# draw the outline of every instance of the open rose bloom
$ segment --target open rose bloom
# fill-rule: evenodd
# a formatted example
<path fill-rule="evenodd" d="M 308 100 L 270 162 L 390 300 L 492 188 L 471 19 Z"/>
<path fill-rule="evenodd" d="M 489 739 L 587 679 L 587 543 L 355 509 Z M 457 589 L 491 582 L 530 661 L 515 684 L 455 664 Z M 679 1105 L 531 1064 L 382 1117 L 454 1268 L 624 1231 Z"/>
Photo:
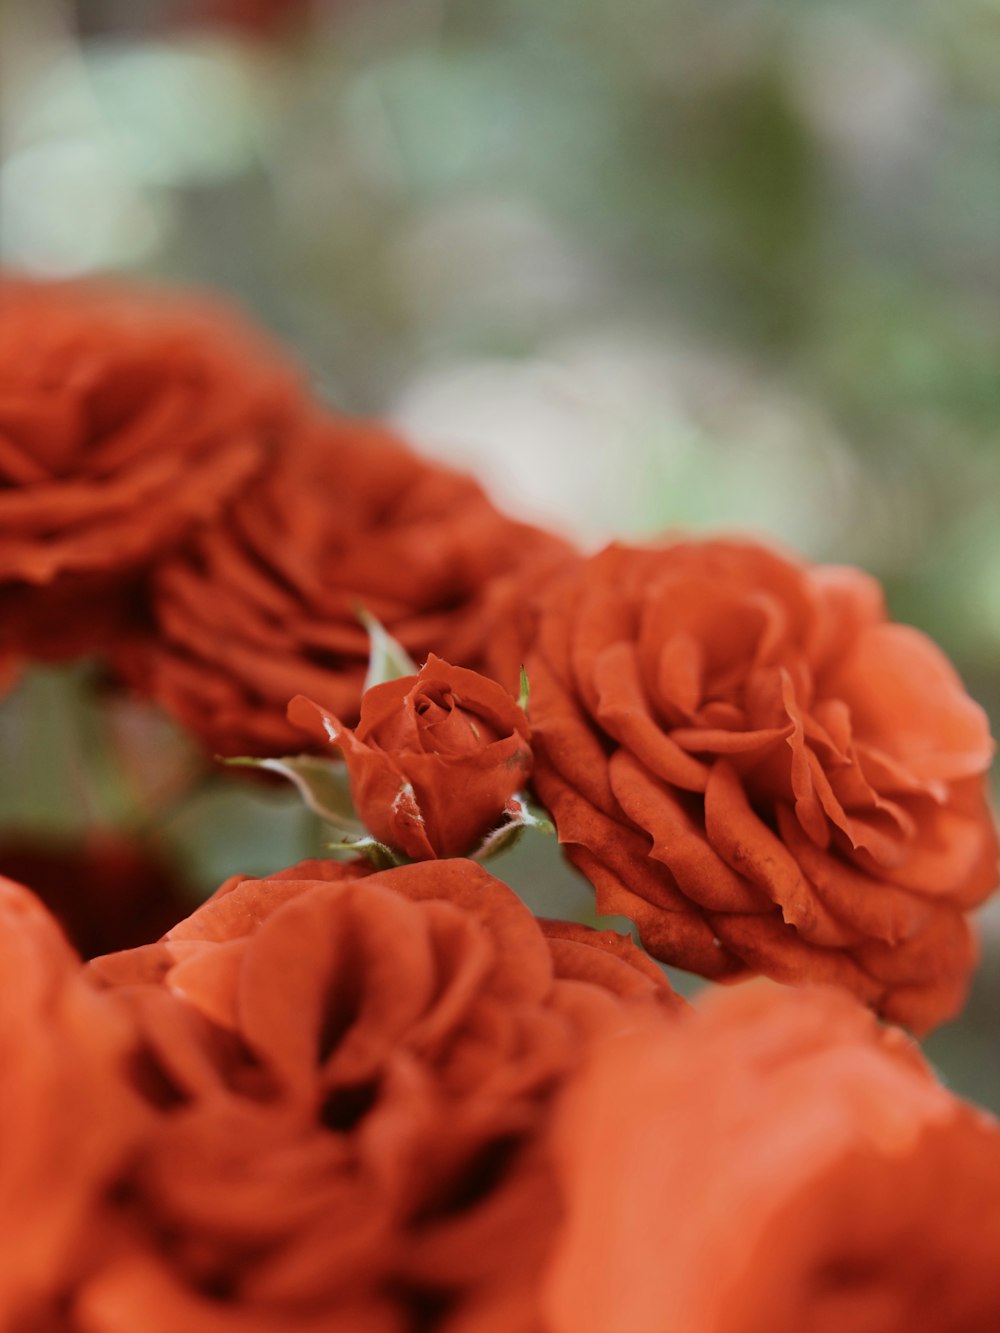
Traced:
<path fill-rule="evenodd" d="M 655 967 L 627 939 L 569 924 L 542 927 L 507 888 L 469 861 L 425 863 L 372 875 L 365 863 L 310 862 L 264 882 L 235 878 L 159 943 L 99 959 L 90 965 L 91 1006 L 107 1005 L 132 1044 L 111 1083 L 130 1106 L 138 1098 L 150 1121 L 123 1174 L 119 1157 L 105 1179 L 116 1184 L 110 1222 L 116 1238 L 64 1273 L 60 1248 L 39 1221 L 37 1245 L 50 1257 L 53 1290 L 70 1289 L 75 1328 L 111 1333 L 279 1329 L 365 1333 L 422 1328 L 535 1333 L 540 1279 L 558 1234 L 560 1206 L 547 1134 L 557 1097 L 598 1039 L 642 1025 L 675 1022 L 681 1005 Z M 9 1135 L 0 1154 L 18 1155 Z"/>
<path fill-rule="evenodd" d="M 274 467 L 243 493 L 226 518 L 158 567 L 149 594 L 153 624 L 134 636 L 117 658 L 121 671 L 219 754 L 282 754 L 302 745 L 302 732 L 285 718 L 288 701 L 301 692 L 348 723 L 356 721 L 368 663 L 369 638 L 358 611 L 370 613 L 419 661 L 432 652 L 462 666 L 478 667 L 485 658 L 495 621 L 509 604 L 513 576 L 536 576 L 569 558 L 569 547 L 561 539 L 500 515 L 473 479 L 423 461 L 379 425 L 319 414 L 284 449 Z"/>
<path fill-rule="evenodd" d="M 549 1273 L 546 1306 L 549 1333 L 841 1333 L 983 1333 L 1000 1325 L 1000 1125 L 937 1085 L 915 1049 L 899 1031 L 885 1031 L 847 995 L 821 989 L 792 993 L 757 987 L 721 995 L 681 1026 L 608 1041 L 568 1096 L 554 1131 L 568 1204 L 559 1253 Z"/>
<path fill-rule="evenodd" d="M 844 986 L 887 1016 L 920 1031 L 956 1014 L 976 955 L 967 915 L 997 883 L 997 842 L 983 779 L 994 749 L 986 718 L 939 649 L 916 629 L 888 622 L 878 584 L 856 569 L 806 565 L 750 542 L 709 540 L 649 548 L 611 547 L 556 581 L 538 601 L 536 642 L 529 656 L 537 786 L 572 860 L 597 888 L 599 910 L 632 916 L 649 950 L 666 961 L 720 980 L 757 970 L 784 982 L 829 981 Z"/>
<path fill-rule="evenodd" d="M 0 877 L 0 964 L 3 976 L 0 1031 L 0 1329 L 12 1333 L 22 1330 L 74 1328 L 60 1319 L 64 1301 L 96 1259 L 115 1245 L 116 1221 L 109 1197 L 152 1122 L 150 1112 L 125 1077 L 133 1026 L 118 1004 L 96 992 L 83 975 L 79 960 L 42 904 L 28 890 Z"/>
<path fill-rule="evenodd" d="M 63 658 L 111 646 L 143 600 L 140 575 L 203 525 L 216 518 L 281 445 L 301 409 L 297 375 L 263 337 L 218 303 L 109 282 L 48 283 L 0 275 L 0 646 L 28 656 Z"/>

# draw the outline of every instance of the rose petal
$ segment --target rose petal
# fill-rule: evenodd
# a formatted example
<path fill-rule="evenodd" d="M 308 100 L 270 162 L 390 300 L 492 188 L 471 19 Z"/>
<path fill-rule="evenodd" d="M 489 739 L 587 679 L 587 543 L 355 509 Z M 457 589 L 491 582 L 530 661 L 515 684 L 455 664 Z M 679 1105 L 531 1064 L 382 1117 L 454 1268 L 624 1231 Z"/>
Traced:
<path fill-rule="evenodd" d="M 928 920 L 929 906 L 911 893 L 873 878 L 854 868 L 834 851 L 824 852 L 805 836 L 791 812 L 783 805 L 777 809 L 779 829 L 786 845 L 809 880 L 819 898 L 837 917 L 856 932 L 854 944 L 867 936 L 895 943 L 914 934 Z"/>
<path fill-rule="evenodd" d="M 850 708 L 855 735 L 899 760 L 917 777 L 928 780 L 952 780 L 982 773 L 990 762 L 994 749 L 985 712 L 968 697 L 955 670 L 941 652 L 925 635 L 907 625 L 874 625 L 858 638 L 849 654 L 824 683 L 824 691 L 842 697 Z"/>
<path fill-rule="evenodd" d="M 781 907 L 783 920 L 811 944 L 828 948 L 842 948 L 857 943 L 859 936 L 828 912 L 788 847 L 760 820 L 751 807 L 735 770 L 722 760 L 712 767 L 705 799 L 706 833 L 711 844 L 735 871 L 762 889 L 769 899 Z"/>
<path fill-rule="evenodd" d="M 609 767 L 613 788 L 622 808 L 632 821 L 647 831 L 654 842 L 648 854 L 666 866 L 684 894 L 703 908 L 716 911 L 767 912 L 773 906 L 768 897 L 722 859 L 706 836 L 676 798 L 628 753 L 621 751 L 612 757 Z"/>

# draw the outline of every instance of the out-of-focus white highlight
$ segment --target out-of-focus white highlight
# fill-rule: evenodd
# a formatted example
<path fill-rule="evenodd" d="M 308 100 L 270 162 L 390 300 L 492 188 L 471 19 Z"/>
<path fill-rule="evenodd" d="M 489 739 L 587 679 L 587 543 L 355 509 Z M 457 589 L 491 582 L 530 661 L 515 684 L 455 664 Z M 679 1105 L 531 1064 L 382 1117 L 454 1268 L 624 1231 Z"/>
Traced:
<path fill-rule="evenodd" d="M 763 532 L 807 552 L 822 556 L 835 547 L 864 504 L 861 469 L 833 427 L 815 408 L 762 381 L 750 368 L 643 331 L 602 328 L 550 343 L 542 357 L 525 360 L 486 358 L 454 362 L 415 378 L 397 397 L 392 416 L 400 430 L 427 452 L 476 473 L 502 506 L 538 521 L 552 523 L 593 546 L 616 537 L 646 537 L 677 526 Z"/>
<path fill-rule="evenodd" d="M 118 42 L 89 43 L 85 50 L 57 42 L 45 49 L 44 71 L 34 80 L 9 80 L 3 99 L 4 155 L 0 163 L 0 254 L 8 265 L 51 276 L 70 276 L 105 267 L 142 263 L 162 249 L 175 222 L 172 191 L 238 176 L 259 157 L 268 117 L 268 80 L 260 56 L 239 46 L 198 41 L 189 45 Z"/>

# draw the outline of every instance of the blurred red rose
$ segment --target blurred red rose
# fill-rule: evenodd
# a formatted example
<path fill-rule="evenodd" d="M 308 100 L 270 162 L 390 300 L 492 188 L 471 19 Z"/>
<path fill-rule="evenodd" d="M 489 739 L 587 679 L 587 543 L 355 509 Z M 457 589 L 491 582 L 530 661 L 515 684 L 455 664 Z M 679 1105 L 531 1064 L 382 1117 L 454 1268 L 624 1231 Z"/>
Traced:
<path fill-rule="evenodd" d="M 0 878 L 0 1170 L 0 1330 L 6 1333 L 77 1328 L 64 1322 L 70 1296 L 98 1254 L 114 1240 L 112 1196 L 131 1164 L 138 1143 L 148 1130 L 151 1114 L 125 1080 L 126 1057 L 130 1048 L 131 1024 L 115 999 L 96 993 L 81 974 L 80 962 L 43 906 L 27 889 Z"/>
<path fill-rule="evenodd" d="M 202 524 L 215 518 L 261 467 L 283 437 L 298 409 L 293 377 L 265 342 L 214 302 L 104 282 L 44 282 L 6 276 L 0 286 L 0 648 L 31 656 L 64 657 L 105 646 L 123 619 L 139 611 L 138 573 Z"/>
<path fill-rule="evenodd" d="M 284 716 L 289 699 L 301 692 L 350 725 L 357 719 L 369 655 L 369 637 L 357 614 L 362 605 L 419 661 L 432 652 L 471 669 L 480 666 L 514 572 L 547 568 L 569 555 L 562 540 L 499 514 L 472 479 L 423 461 L 376 425 L 332 417 L 314 423 L 241 498 L 223 522 L 205 530 L 197 542 L 158 570 L 151 590 L 155 628 L 120 655 L 121 670 L 219 754 L 281 754 L 301 745 L 301 733 Z"/>
<path fill-rule="evenodd" d="M 229 29 L 263 38 L 275 38 L 286 32 L 306 27 L 317 15 L 325 0 L 167 0 L 167 12 L 172 22 L 180 26 L 200 27 L 205 26 Z"/>
<path fill-rule="evenodd" d="M 466 855 L 476 850 L 488 833 L 500 824 L 507 802 L 523 785 L 531 769 L 530 731 L 525 714 L 503 686 L 472 671 L 447 664 L 432 654 L 418 675 L 399 678 L 370 688 L 362 697 L 360 722 L 355 732 L 302 695 L 289 704 L 288 716 L 294 724 L 341 749 L 347 764 L 353 801 L 359 817 L 374 838 L 414 860 Z"/>
<path fill-rule="evenodd" d="M 81 842 L 43 841 L 39 836 L 11 835 L 0 837 L 0 874 L 30 888 L 54 915 L 76 949 L 85 959 L 154 941 L 189 912 L 197 896 L 156 853 L 121 835 L 97 832 Z"/>
<path fill-rule="evenodd" d="M 272 40 L 299 31 L 320 17 L 322 9 L 344 4 L 346 0 L 142 0 L 141 4 L 122 5 L 104 0 L 82 0 L 71 6 L 73 25 L 84 37 L 111 35 L 119 39 L 125 34 L 163 40 L 187 29 L 215 29 L 261 39 Z"/>
<path fill-rule="evenodd" d="M 784 982 L 829 981 L 845 986 L 886 1016 L 922 1031 L 956 1013 L 964 997 L 976 951 L 966 916 L 997 884 L 997 843 L 983 780 L 994 749 L 985 714 L 968 696 L 942 652 L 917 629 L 887 622 L 880 587 L 857 569 L 807 565 L 750 542 L 707 540 L 644 550 L 613 546 L 556 580 L 538 601 L 537 638 L 528 662 L 536 784 L 573 862 L 597 887 L 599 910 L 633 917 L 648 948 L 661 960 L 720 979 L 758 970 Z"/>
<path fill-rule="evenodd" d="M 554 926 L 550 937 L 509 890 L 470 861 L 433 861 L 373 874 L 365 864 L 307 863 L 266 881 L 233 880 L 159 944 L 94 961 L 90 973 L 132 1005 L 145 1039 L 136 1065 L 152 1103 L 163 1108 L 163 1126 L 136 1169 L 123 1245 L 82 1290 L 77 1304 L 87 1333 L 203 1333 L 251 1328 L 355 1333 L 420 1328 L 451 1333 L 535 1333 L 540 1274 L 557 1228 L 559 1208 L 544 1133 L 555 1097 L 597 1037 L 666 1016 L 678 1003 L 654 965 L 627 941 L 574 926 Z"/>
<path fill-rule="evenodd" d="M 0 654 L 0 700 L 14 687 L 20 677 L 22 666 L 22 661 L 12 654 Z"/>
<path fill-rule="evenodd" d="M 978 1333 L 1000 1326 L 1000 1124 L 938 1086 L 913 1045 L 897 1030 L 885 1030 L 848 995 L 823 988 L 792 993 L 761 984 L 734 992 L 717 992 L 703 1011 L 667 1028 L 610 1039 L 571 1089 L 553 1128 L 567 1210 L 547 1288 L 547 1333 L 729 1333 Z"/>

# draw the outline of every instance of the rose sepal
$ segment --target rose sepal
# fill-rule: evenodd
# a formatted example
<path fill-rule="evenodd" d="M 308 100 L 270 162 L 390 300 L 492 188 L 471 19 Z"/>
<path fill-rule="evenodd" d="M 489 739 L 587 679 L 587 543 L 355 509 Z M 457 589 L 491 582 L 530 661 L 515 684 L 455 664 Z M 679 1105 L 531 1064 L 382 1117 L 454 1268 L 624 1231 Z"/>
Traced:
<path fill-rule="evenodd" d="M 341 851 L 356 855 L 365 856 L 376 870 L 390 869 L 413 863 L 410 859 L 370 835 L 357 838 L 348 838 L 338 841 L 323 843 L 324 848 L 331 851 Z"/>
<path fill-rule="evenodd" d="M 530 695 L 530 683 L 525 666 L 522 664 L 520 668 L 519 683 L 519 690 L 517 700 L 517 706 L 528 716 Z"/>
<path fill-rule="evenodd" d="M 403 646 L 385 628 L 378 619 L 363 606 L 359 605 L 356 610 L 357 617 L 369 635 L 369 663 L 363 688 L 365 692 L 374 686 L 418 673 L 419 668 Z"/>
<path fill-rule="evenodd" d="M 351 794 L 346 761 L 305 754 L 275 758 L 236 757 L 219 759 L 228 766 L 259 768 L 285 777 L 295 785 L 307 807 L 335 829 L 345 839 L 345 845 L 368 836 L 368 831 L 356 814 Z"/>
<path fill-rule="evenodd" d="M 548 835 L 555 835 L 555 825 L 540 808 L 529 801 L 523 791 L 510 798 L 504 810 L 504 820 L 486 835 L 477 849 L 470 854 L 470 859 L 480 862 L 484 862 L 512 849 L 519 841 L 525 829 L 534 828 Z"/>

